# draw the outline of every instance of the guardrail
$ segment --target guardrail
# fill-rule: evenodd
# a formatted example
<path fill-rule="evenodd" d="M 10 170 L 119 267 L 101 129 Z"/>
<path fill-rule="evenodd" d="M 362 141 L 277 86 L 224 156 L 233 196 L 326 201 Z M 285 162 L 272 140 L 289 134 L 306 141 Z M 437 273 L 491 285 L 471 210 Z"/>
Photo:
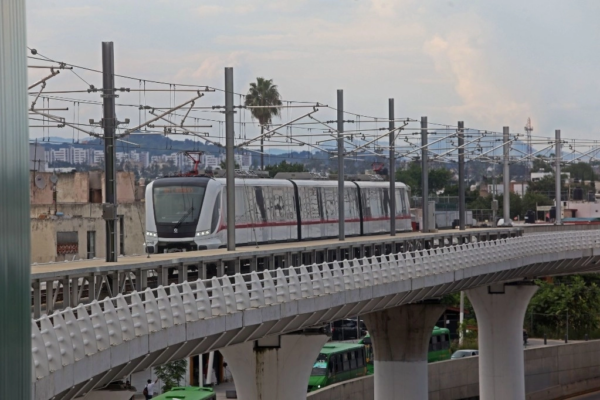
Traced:
<path fill-rule="evenodd" d="M 135 290 L 139 292 L 148 287 L 167 286 L 171 283 L 177 283 L 266 269 L 274 270 L 295 265 L 328 262 L 383 255 L 448 246 L 476 241 L 485 241 L 499 238 L 521 236 L 523 228 L 499 228 L 495 229 L 472 229 L 465 231 L 453 230 L 430 234 L 409 233 L 390 236 L 349 237 L 346 241 L 329 240 L 306 242 L 283 243 L 256 247 L 242 247 L 232 253 L 223 249 L 185 253 L 163 254 L 154 255 L 150 258 L 141 257 L 120 259 L 121 263 L 107 263 L 99 261 L 87 261 L 35 266 L 32 276 L 32 312 L 34 317 L 40 317 L 43 312 L 49 313 L 68 307 L 74 307 L 83 301 L 88 302 L 131 292 Z"/>
<path fill-rule="evenodd" d="M 235 314 L 247 310 L 340 292 L 453 272 L 456 279 L 461 279 L 457 273 L 477 266 L 548 253 L 547 249 L 557 252 L 596 248 L 600 247 L 600 230 L 575 232 L 569 235 L 554 233 L 470 243 L 446 247 L 343 261 L 261 271 L 187 282 L 138 291 L 80 305 L 32 320 L 33 379 L 41 379 L 79 360 L 136 338 L 183 324 L 217 316 Z"/>

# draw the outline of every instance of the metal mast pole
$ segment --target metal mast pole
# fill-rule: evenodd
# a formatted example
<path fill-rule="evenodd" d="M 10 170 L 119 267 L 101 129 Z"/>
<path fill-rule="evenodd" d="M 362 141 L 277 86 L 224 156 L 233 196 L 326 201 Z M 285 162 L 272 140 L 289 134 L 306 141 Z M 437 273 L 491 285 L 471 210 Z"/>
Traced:
<path fill-rule="evenodd" d="M 458 143 L 459 147 L 458 154 L 458 175 L 459 181 L 458 185 L 459 197 L 459 230 L 465 230 L 465 215 L 466 211 L 465 198 L 465 171 L 464 148 L 464 122 L 459 120 L 458 125 Z M 461 291 L 461 300 L 463 295 Z"/>
<path fill-rule="evenodd" d="M 509 155 L 510 151 L 509 134 L 509 127 L 503 127 L 503 192 L 504 190 L 503 198 L 503 212 L 504 226 L 512 226 L 510 215 L 510 178 Z"/>
<path fill-rule="evenodd" d="M 423 233 L 429 233 L 429 203 L 428 194 L 429 190 L 428 185 L 428 132 L 427 127 L 428 123 L 426 115 L 425 117 L 421 117 L 421 143 L 422 173 L 421 177 L 422 187 L 422 212 L 423 214 L 422 219 L 423 225 L 421 229 Z"/>
<path fill-rule="evenodd" d="M 390 219 L 390 236 L 396 236 L 396 211 L 395 168 L 395 140 L 394 103 L 394 99 L 390 97 L 389 102 L 389 173 L 390 193 L 389 197 Z"/>
<path fill-rule="evenodd" d="M 0 388 L 0 399 L 30 399 L 32 382 L 31 341 L 30 223 L 29 204 L 29 155 L 28 144 L 29 132 L 28 127 L 26 35 L 26 9 L 24 0 L 3 0 L 0 7 L 0 202 L 0 278 L 0 320 L 5 322 L 0 330 L 0 374 L 2 381 Z"/>
<path fill-rule="evenodd" d="M 459 319 L 459 345 L 462 345 L 463 343 L 464 329 L 463 325 L 464 321 L 464 291 L 460 291 L 460 298 Z"/>
<path fill-rule="evenodd" d="M 556 204 L 555 209 L 556 210 L 555 223 L 557 225 L 562 225 L 562 219 L 561 212 L 562 208 L 561 189 L 561 167 L 560 163 L 561 157 L 561 149 L 562 145 L 561 140 L 561 130 L 555 130 L 555 138 L 556 142 L 555 155 L 555 200 Z"/>
<path fill-rule="evenodd" d="M 106 262 L 117 262 L 117 237 L 116 230 L 117 208 L 116 177 L 116 157 L 115 132 L 117 124 L 115 106 L 114 75 L 114 53 L 113 42 L 102 42 L 103 84 L 103 117 L 102 124 L 104 131 L 104 150 L 105 172 L 105 202 L 103 215 L 106 223 Z"/>
<path fill-rule="evenodd" d="M 338 213 L 339 221 L 338 225 L 339 233 L 339 240 L 341 241 L 345 240 L 345 232 L 344 193 L 344 153 L 343 134 L 344 130 L 343 109 L 343 90 L 337 90 L 337 126 L 338 136 L 337 140 L 338 160 Z"/>
<path fill-rule="evenodd" d="M 235 168 L 234 145 L 234 118 L 233 95 L 233 67 L 225 67 L 225 115 L 226 137 L 226 181 L 227 203 L 227 247 L 228 251 L 233 251 L 236 249 L 235 242 Z"/>

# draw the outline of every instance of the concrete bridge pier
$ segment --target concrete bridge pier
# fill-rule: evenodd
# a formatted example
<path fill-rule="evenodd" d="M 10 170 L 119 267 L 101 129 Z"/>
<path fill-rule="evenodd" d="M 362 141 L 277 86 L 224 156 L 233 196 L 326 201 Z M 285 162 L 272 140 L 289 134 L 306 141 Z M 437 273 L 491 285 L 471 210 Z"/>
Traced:
<path fill-rule="evenodd" d="M 528 303 L 539 287 L 526 282 L 522 284 L 503 284 L 488 286 L 467 290 L 466 293 L 474 308 L 478 323 L 479 357 L 479 390 L 481 400 L 525 399 L 524 357 L 523 346 L 523 322 Z"/>
<path fill-rule="evenodd" d="M 372 339 L 374 351 L 374 384 L 375 400 L 422 400 L 428 398 L 428 375 L 427 356 L 430 337 L 435 324 L 444 310 L 444 306 L 436 304 L 410 304 L 362 315 Z"/>
<path fill-rule="evenodd" d="M 287 334 L 269 336 L 259 340 L 239 344 L 220 349 L 232 373 L 236 388 L 238 400 L 306 400 L 309 379 L 314 363 L 322 347 L 329 340 L 328 336 L 321 334 Z"/>

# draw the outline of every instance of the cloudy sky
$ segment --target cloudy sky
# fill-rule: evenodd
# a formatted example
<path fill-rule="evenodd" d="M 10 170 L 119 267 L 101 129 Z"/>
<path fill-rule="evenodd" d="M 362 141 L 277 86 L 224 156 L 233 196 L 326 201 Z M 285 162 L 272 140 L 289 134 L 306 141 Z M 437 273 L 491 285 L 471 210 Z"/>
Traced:
<path fill-rule="evenodd" d="M 415 118 L 426 115 L 430 121 L 452 124 L 464 119 L 467 127 L 496 130 L 506 125 L 521 133 L 528 117 L 532 118 L 535 135 L 550 136 L 556 128 L 571 138 L 597 138 L 600 130 L 596 117 L 600 102 L 600 23 L 600 2 L 593 0 L 562 1 L 548 0 L 459 1 L 425 0 L 296 0 L 292 1 L 234 0 L 207 1 L 171 0 L 124 1 L 120 0 L 28 0 L 28 44 L 46 56 L 75 64 L 101 69 L 100 41 L 114 41 L 117 73 L 148 79 L 223 87 L 223 66 L 234 66 L 236 92 L 245 92 L 250 81 L 259 76 L 273 79 L 285 99 L 335 104 L 336 89 L 344 89 L 346 109 L 361 114 L 386 116 L 388 97 L 396 98 L 396 116 Z M 62 74 L 47 90 L 63 87 L 85 89 L 85 85 L 71 74 Z M 223 104 L 222 94 L 214 93 L 202 99 L 203 105 Z M 100 87 L 102 83 L 98 76 L 86 75 L 85 79 Z M 117 81 L 118 86 L 136 87 L 137 81 Z M 130 95 L 131 102 L 137 103 L 137 95 Z M 177 101 L 185 98 L 185 94 L 178 94 Z"/>

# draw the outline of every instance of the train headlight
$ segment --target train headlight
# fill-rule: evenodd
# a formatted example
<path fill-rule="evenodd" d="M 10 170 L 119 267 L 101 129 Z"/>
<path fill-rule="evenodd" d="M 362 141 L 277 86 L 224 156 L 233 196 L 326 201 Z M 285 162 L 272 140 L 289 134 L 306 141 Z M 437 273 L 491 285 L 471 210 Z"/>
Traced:
<path fill-rule="evenodd" d="M 198 232 L 197 231 L 196 236 L 203 236 L 208 235 L 210 234 L 210 230 L 206 230 Z"/>
<path fill-rule="evenodd" d="M 153 232 L 151 232 L 147 231 L 146 234 L 146 236 L 153 237 L 157 237 L 157 233 Z"/>

